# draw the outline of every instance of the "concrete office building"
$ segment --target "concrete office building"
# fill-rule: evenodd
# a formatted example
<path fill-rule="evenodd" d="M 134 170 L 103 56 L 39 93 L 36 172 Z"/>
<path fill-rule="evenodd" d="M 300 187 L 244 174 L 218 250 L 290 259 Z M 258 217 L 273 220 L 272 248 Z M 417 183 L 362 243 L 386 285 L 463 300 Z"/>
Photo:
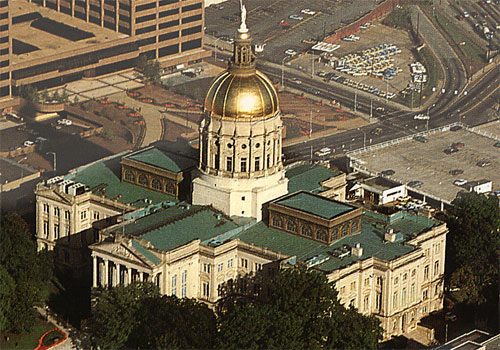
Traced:
<path fill-rule="evenodd" d="M 204 16 L 203 0 L 189 0 L 185 1 L 171 0 L 29 0 L 20 0 L 15 2 L 0 1 L 0 55 L 1 59 L 0 82 L 4 96 L 8 96 L 7 86 L 11 85 L 13 91 L 23 85 L 31 84 L 41 88 L 62 85 L 66 82 L 86 77 L 93 77 L 133 67 L 139 55 L 146 55 L 151 59 L 158 59 L 162 67 L 167 71 L 190 64 L 210 55 L 210 52 L 203 50 Z M 10 70 L 11 76 L 5 75 Z"/>

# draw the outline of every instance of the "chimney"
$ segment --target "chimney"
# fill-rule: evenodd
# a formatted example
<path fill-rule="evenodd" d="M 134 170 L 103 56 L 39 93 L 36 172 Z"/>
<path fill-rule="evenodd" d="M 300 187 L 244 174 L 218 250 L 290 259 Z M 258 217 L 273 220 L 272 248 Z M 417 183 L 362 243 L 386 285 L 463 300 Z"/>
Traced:
<path fill-rule="evenodd" d="M 386 231 L 385 236 L 385 240 L 389 242 L 395 242 L 396 238 L 396 234 L 392 228 L 390 228 Z"/>
<path fill-rule="evenodd" d="M 360 243 L 356 243 L 356 244 L 351 250 L 351 254 L 357 256 L 357 257 L 361 257 L 363 254 L 363 249 L 360 245 Z"/>

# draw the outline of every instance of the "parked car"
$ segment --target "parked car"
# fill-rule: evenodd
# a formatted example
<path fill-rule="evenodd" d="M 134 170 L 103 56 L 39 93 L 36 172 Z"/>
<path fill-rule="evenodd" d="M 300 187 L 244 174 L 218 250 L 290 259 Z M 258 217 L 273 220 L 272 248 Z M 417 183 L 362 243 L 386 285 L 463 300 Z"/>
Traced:
<path fill-rule="evenodd" d="M 315 155 L 322 157 L 328 155 L 332 153 L 332 152 L 331 148 L 325 147 L 321 149 L 320 150 L 315 152 Z"/>
<path fill-rule="evenodd" d="M 424 137 L 420 135 L 416 135 L 418 136 L 414 136 L 413 139 L 419 142 L 426 143 L 428 142 L 427 138 Z"/>
<path fill-rule="evenodd" d="M 466 145 L 462 142 L 455 142 L 457 143 L 453 143 L 451 146 L 451 148 L 460 149 L 464 147 Z"/>
<path fill-rule="evenodd" d="M 491 164 L 490 161 L 486 160 L 483 160 L 478 162 L 475 164 L 479 167 L 483 167 L 487 166 Z"/>
<path fill-rule="evenodd" d="M 32 141 L 27 140 L 24 142 L 24 146 L 27 147 L 34 145 L 34 142 Z"/>
<path fill-rule="evenodd" d="M 500 142 L 496 142 L 493 146 L 499 148 L 500 148 Z"/>
<path fill-rule="evenodd" d="M 59 119 L 58 121 L 57 119 L 57 124 L 60 125 L 64 125 L 68 126 L 72 125 L 72 121 L 68 119 Z"/>
<path fill-rule="evenodd" d="M 457 131 L 461 129 L 462 129 L 462 127 L 457 125 L 456 125 L 452 127 L 451 126 L 450 131 Z"/>
<path fill-rule="evenodd" d="M 395 174 L 395 171 L 391 169 L 387 170 L 385 170 L 381 172 L 381 175 L 388 176 Z"/>
<path fill-rule="evenodd" d="M 410 187 L 418 187 L 422 185 L 423 183 L 423 182 L 419 180 L 414 180 L 416 181 L 410 181 L 407 185 Z"/>
<path fill-rule="evenodd" d="M 370 132 L 371 135 L 379 136 L 382 132 L 382 129 L 380 128 L 374 128 L 376 129 L 372 129 Z"/>
<path fill-rule="evenodd" d="M 459 180 L 455 180 L 453 183 L 454 185 L 461 186 L 467 183 L 467 180 L 463 179 L 457 179 Z"/>
<path fill-rule="evenodd" d="M 303 18 L 303 17 L 293 14 L 289 16 L 290 19 L 299 20 L 299 21 L 304 19 Z"/>
<path fill-rule="evenodd" d="M 443 151 L 444 153 L 450 155 L 448 154 L 452 154 L 458 152 L 459 150 L 455 148 L 448 148 L 450 149 L 446 149 Z"/>
<path fill-rule="evenodd" d="M 450 312 L 447 312 L 445 315 L 445 321 L 449 321 L 454 322 L 457 320 L 457 316 L 454 314 Z"/>
<path fill-rule="evenodd" d="M 454 170 L 450 170 L 449 173 L 451 175 L 458 175 L 463 174 L 464 171 L 460 169 L 452 169 Z"/>
<path fill-rule="evenodd" d="M 292 56 L 294 56 L 298 53 L 296 51 L 291 49 L 287 49 L 285 52 L 285 54 Z"/>

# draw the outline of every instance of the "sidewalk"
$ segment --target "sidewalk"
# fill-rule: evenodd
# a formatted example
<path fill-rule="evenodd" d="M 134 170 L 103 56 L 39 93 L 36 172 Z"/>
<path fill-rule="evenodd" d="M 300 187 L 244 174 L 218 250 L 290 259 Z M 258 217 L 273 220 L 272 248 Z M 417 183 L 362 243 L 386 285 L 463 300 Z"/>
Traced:
<path fill-rule="evenodd" d="M 79 349 L 91 349 L 91 346 L 89 336 L 77 330 L 68 324 L 63 320 L 53 313 L 47 308 L 35 307 L 38 313 L 48 321 L 52 323 L 61 330 L 66 333 L 67 339 L 51 348 L 52 349 L 60 350 Z"/>

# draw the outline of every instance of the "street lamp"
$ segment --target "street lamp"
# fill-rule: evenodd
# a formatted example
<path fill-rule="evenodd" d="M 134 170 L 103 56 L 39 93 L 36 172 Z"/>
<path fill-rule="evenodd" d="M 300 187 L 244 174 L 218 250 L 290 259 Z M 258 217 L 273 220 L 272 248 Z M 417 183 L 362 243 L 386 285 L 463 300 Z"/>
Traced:
<path fill-rule="evenodd" d="M 56 172 L 56 152 L 46 152 L 46 154 L 52 154 L 53 156 L 53 171 Z"/>
<path fill-rule="evenodd" d="M 281 70 L 281 88 L 284 88 L 284 63 L 287 58 L 286 56 L 282 59 Z"/>
<path fill-rule="evenodd" d="M 215 48 L 214 55 L 215 61 L 217 61 L 217 41 L 221 39 L 220 37 L 215 40 L 215 45 L 214 43 Z"/>

